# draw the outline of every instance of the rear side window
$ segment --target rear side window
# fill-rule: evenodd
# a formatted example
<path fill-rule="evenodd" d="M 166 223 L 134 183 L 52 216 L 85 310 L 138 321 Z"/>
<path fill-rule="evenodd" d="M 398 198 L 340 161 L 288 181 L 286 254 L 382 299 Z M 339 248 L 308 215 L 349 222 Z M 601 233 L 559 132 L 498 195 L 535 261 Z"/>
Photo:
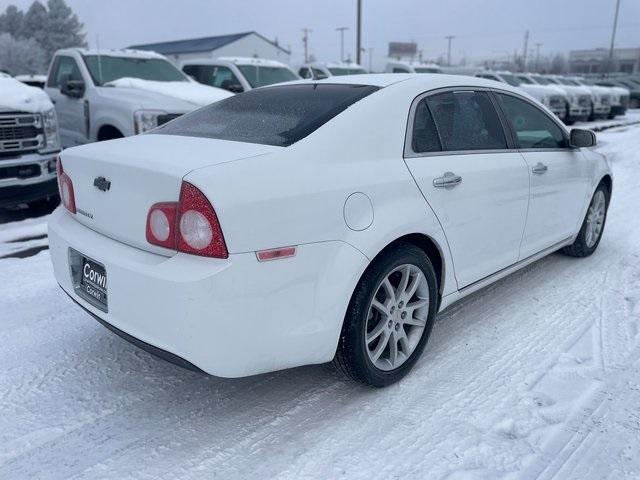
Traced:
<path fill-rule="evenodd" d="M 303 84 L 299 85 L 287 85 L 258 89 L 233 96 L 183 116 L 155 130 L 154 134 L 176 135 L 209 138 L 279 146 L 288 146 L 304 138 L 356 102 L 378 90 L 376 86 L 337 84 Z"/>
<path fill-rule="evenodd" d="M 504 112 L 517 136 L 520 148 L 527 149 L 564 148 L 568 146 L 566 138 L 561 128 L 542 111 L 529 103 L 513 96 L 497 93 L 496 95 Z"/>
<path fill-rule="evenodd" d="M 443 150 L 452 151 L 487 150 L 506 149 L 507 145 L 505 135 L 498 115 L 488 95 L 484 92 L 460 91 L 462 92 L 449 92 L 427 97 L 427 102 L 436 124 Z"/>
<path fill-rule="evenodd" d="M 427 99 L 421 100 L 416 108 L 413 127 L 412 140 L 412 148 L 413 152 L 418 153 L 435 152 L 441 150 L 441 146 L 434 120 L 427 104 Z"/>

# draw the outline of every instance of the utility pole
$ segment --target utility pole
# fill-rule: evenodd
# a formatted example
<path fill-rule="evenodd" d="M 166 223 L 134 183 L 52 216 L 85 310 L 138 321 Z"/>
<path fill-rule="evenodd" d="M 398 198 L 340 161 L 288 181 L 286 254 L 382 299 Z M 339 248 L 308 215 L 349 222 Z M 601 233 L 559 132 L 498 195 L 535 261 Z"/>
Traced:
<path fill-rule="evenodd" d="M 347 27 L 339 27 L 335 30 L 340 32 L 340 40 L 341 44 L 340 53 L 340 61 L 344 63 L 344 32 L 350 28 Z"/>
<path fill-rule="evenodd" d="M 361 34 L 362 12 L 362 0 L 357 0 L 357 16 L 356 39 L 356 63 L 361 65 L 361 52 L 362 48 L 361 43 Z"/>
<path fill-rule="evenodd" d="M 524 42 L 523 59 L 522 64 L 522 68 L 523 72 L 526 72 L 527 52 L 528 52 L 529 32 L 528 29 L 525 33 Z"/>
<path fill-rule="evenodd" d="M 306 27 L 302 29 L 303 33 L 303 37 L 302 40 L 304 47 L 304 62 L 308 64 L 308 34 L 313 31 L 312 30 Z"/>
<path fill-rule="evenodd" d="M 368 48 L 369 58 L 369 73 L 372 73 L 372 56 L 373 48 L 371 47 Z"/>
<path fill-rule="evenodd" d="M 538 72 L 539 74 L 540 68 L 540 49 L 543 44 L 541 43 L 535 43 L 536 49 L 536 53 L 535 68 L 536 72 Z"/>
<path fill-rule="evenodd" d="M 607 72 L 610 73 L 613 68 L 614 45 L 617 27 L 618 15 L 619 14 L 620 0 L 616 0 L 616 4 L 615 11 L 613 27 L 610 46 L 608 64 Z"/>
<path fill-rule="evenodd" d="M 451 50 L 452 40 L 456 38 L 456 37 L 451 35 L 444 38 L 448 40 L 447 59 L 447 66 L 451 66 Z"/>

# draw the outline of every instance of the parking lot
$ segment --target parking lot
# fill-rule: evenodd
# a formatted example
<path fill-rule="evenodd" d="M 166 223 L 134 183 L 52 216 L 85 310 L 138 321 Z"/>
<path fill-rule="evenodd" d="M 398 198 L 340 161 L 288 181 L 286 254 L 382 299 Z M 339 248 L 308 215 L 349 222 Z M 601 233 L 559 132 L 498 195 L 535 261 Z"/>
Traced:
<path fill-rule="evenodd" d="M 22 211 L 3 212 L 0 228 L 0 337 L 3 372 L 0 382 L 0 478 L 78 479 L 83 478 L 241 478 L 427 478 L 502 478 L 517 473 L 519 478 L 639 478 L 640 468 L 640 298 L 640 219 L 637 212 L 640 201 L 640 124 L 608 129 L 598 134 L 599 150 L 609 155 L 615 176 L 612 203 L 602 244 L 593 256 L 580 260 L 554 254 L 468 298 L 439 316 L 428 348 L 410 377 L 384 390 L 365 389 L 343 379 L 326 366 L 313 366 L 237 380 L 224 380 L 186 371 L 157 359 L 114 336 L 69 301 L 54 281 L 47 249 L 45 210 L 35 217 Z M 639 111 L 630 111 L 622 124 L 640 120 Z"/>

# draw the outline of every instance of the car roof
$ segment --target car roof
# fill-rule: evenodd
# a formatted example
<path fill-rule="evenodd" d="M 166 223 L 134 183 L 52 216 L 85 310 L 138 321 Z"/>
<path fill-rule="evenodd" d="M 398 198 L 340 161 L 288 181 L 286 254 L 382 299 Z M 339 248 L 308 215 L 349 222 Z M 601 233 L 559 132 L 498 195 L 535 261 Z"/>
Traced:
<path fill-rule="evenodd" d="M 476 87 L 495 88 L 514 92 L 522 95 L 522 91 L 516 87 L 496 81 L 463 75 L 452 75 L 436 73 L 419 74 L 407 73 L 380 73 L 378 74 L 366 74 L 348 75 L 318 80 L 301 80 L 285 83 L 288 84 L 342 84 L 367 85 L 385 88 L 393 85 L 404 86 L 411 90 L 418 86 L 425 91 L 442 88 L 459 87 Z M 285 85 L 284 83 L 273 85 L 273 87 Z"/>

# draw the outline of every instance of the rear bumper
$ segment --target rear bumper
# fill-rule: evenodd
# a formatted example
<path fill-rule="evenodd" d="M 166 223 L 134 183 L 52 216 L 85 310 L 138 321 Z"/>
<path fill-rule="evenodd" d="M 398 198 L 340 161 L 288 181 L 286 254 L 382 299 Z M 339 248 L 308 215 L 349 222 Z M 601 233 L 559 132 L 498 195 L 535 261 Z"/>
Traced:
<path fill-rule="evenodd" d="M 128 246 L 97 233 L 77 222 L 70 213 L 58 208 L 49 221 L 49 245 L 56 279 L 65 292 L 87 311 L 140 346 L 148 346 L 158 356 L 169 354 L 175 363 L 185 362 L 209 374 L 224 377 L 239 377 L 302 365 L 328 362 L 334 356 L 345 312 L 355 285 L 369 262 L 363 254 L 344 242 L 324 242 L 299 246 L 294 258 L 258 263 L 254 252 L 234 254 L 225 260 L 204 258 L 183 254 L 166 257 Z M 107 274 L 108 312 L 102 312 L 75 293 L 69 266 L 70 247 L 105 265 Z"/>

